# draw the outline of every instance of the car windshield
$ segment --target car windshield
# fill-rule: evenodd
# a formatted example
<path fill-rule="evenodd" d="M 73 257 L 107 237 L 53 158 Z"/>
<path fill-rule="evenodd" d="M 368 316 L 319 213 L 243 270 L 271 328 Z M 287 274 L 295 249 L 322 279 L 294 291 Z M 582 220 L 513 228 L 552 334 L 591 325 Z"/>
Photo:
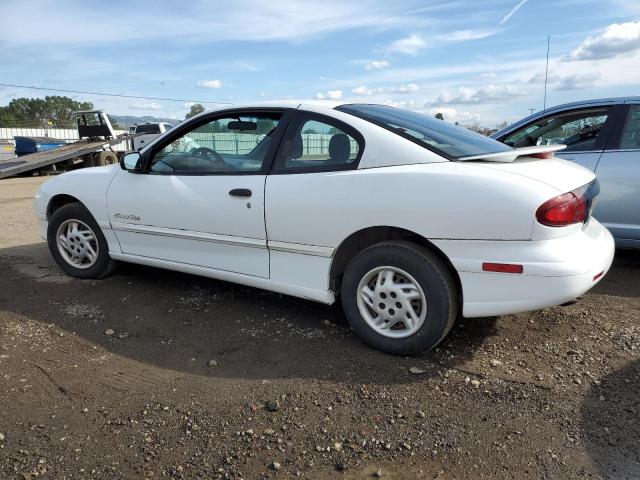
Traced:
<path fill-rule="evenodd" d="M 513 149 L 501 143 L 472 131 L 426 115 L 415 112 L 382 105 L 356 104 L 338 106 L 336 109 L 353 115 L 388 129 L 433 151 L 451 160 L 466 157 L 508 151 Z"/>

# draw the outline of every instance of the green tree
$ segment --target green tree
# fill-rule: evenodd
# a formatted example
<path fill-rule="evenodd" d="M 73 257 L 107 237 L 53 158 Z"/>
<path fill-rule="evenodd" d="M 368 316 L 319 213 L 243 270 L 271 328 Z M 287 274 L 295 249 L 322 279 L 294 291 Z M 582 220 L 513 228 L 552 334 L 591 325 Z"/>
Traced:
<path fill-rule="evenodd" d="M 94 105 L 90 102 L 79 102 L 65 96 L 46 96 L 44 99 L 40 98 L 19 98 L 13 99 L 6 107 L 0 107 L 0 126 L 7 127 L 30 127 L 53 128 L 75 128 L 76 124 L 74 115 L 74 112 L 82 110 L 92 110 Z"/>
<path fill-rule="evenodd" d="M 205 111 L 204 105 L 200 104 L 192 104 L 190 110 L 185 116 L 185 120 Z"/>
<path fill-rule="evenodd" d="M 444 120 L 444 117 L 442 113 L 439 112 L 435 114 L 435 118 L 440 120 Z"/>

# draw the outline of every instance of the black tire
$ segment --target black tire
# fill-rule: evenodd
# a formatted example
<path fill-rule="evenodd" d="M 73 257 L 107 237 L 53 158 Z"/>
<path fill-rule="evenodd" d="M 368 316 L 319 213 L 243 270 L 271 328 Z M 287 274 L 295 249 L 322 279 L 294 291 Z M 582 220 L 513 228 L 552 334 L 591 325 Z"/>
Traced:
<path fill-rule="evenodd" d="M 118 163 L 117 155 L 113 152 L 109 151 L 102 151 L 98 152 L 94 161 L 94 166 L 104 166 Z"/>
<path fill-rule="evenodd" d="M 342 279 L 341 294 L 344 312 L 352 328 L 365 342 L 377 349 L 387 353 L 399 355 L 409 355 L 429 350 L 439 344 L 450 331 L 456 319 L 458 311 L 458 294 L 452 274 L 445 264 L 431 251 L 419 245 L 404 241 L 390 241 L 374 245 L 357 254 L 347 266 Z M 423 324 L 415 333 L 403 338 L 390 338 L 376 331 L 369 325 L 360 312 L 357 299 L 359 283 L 368 272 L 383 266 L 399 268 L 413 277 L 422 289 L 426 298 L 427 308 L 426 317 Z"/>
<path fill-rule="evenodd" d="M 102 232 L 94 218 L 86 208 L 80 203 L 70 203 L 58 208 L 51 216 L 48 223 L 47 234 L 47 241 L 50 252 L 56 262 L 67 275 L 74 277 L 85 279 L 95 279 L 104 277 L 113 271 L 116 265 L 115 261 L 111 259 L 108 253 L 108 244 Z M 57 241 L 57 232 L 61 224 L 68 220 L 78 220 L 87 225 L 93 232 L 97 242 L 98 248 L 98 252 L 97 259 L 94 264 L 87 268 L 77 268 L 70 263 L 63 257 L 58 248 Z"/>

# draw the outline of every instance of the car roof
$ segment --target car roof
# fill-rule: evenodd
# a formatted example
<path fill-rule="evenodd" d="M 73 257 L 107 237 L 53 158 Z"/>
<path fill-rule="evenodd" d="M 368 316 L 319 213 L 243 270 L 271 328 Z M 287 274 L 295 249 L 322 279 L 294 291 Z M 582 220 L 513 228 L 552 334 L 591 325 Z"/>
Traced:
<path fill-rule="evenodd" d="M 547 110 L 553 109 L 554 110 L 558 109 L 562 109 L 574 107 L 587 106 L 594 104 L 616 104 L 623 103 L 631 101 L 633 102 L 640 101 L 640 96 L 629 96 L 627 97 L 608 97 L 595 99 L 591 99 L 572 102 L 566 103 L 551 107 Z"/>
<path fill-rule="evenodd" d="M 277 100 L 258 101 L 258 102 L 234 104 L 223 104 L 217 105 L 213 108 L 207 110 L 208 112 L 213 111 L 232 109 L 257 108 L 298 108 L 303 105 L 310 105 L 332 109 L 341 105 L 348 103 L 343 101 L 324 99 L 275 99 Z"/>
<path fill-rule="evenodd" d="M 260 101 L 251 103 L 231 104 L 219 104 L 196 115 L 188 119 L 190 121 L 214 112 L 239 109 L 264 108 L 273 108 L 282 109 L 286 108 L 297 109 L 306 106 L 310 106 L 331 109 L 333 109 L 339 106 L 349 104 L 354 102 L 348 102 L 326 99 L 283 99 L 281 100 L 276 100 Z"/>

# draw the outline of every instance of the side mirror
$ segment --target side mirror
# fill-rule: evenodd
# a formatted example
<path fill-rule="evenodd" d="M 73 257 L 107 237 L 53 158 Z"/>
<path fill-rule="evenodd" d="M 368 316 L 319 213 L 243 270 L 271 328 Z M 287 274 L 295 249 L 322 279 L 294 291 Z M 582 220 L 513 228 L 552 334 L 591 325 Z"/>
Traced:
<path fill-rule="evenodd" d="M 134 173 L 139 173 L 142 169 L 142 158 L 139 152 L 130 152 L 122 156 L 120 160 L 120 165 L 122 169 Z"/>

